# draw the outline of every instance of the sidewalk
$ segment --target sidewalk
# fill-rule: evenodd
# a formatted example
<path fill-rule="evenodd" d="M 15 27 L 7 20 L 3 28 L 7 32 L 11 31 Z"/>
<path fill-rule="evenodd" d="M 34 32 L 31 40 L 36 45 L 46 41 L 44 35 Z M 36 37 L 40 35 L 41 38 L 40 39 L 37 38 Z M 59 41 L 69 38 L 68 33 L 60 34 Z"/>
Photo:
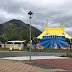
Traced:
<path fill-rule="evenodd" d="M 62 69 L 67 70 L 69 71 L 67 72 L 71 71 L 72 72 L 72 58 L 70 59 L 49 59 L 37 60 L 32 60 L 33 63 L 41 64 L 42 65 L 49 66 Z"/>
<path fill-rule="evenodd" d="M 63 57 L 51 56 L 31 56 L 32 61 L 33 60 L 44 59 L 70 59 L 67 57 Z M 1 58 L 1 59 L 14 60 L 30 60 L 30 56 L 21 56 L 19 57 L 9 57 Z"/>
<path fill-rule="evenodd" d="M 72 72 L 72 59 L 67 57 L 63 57 L 51 56 L 32 56 L 31 59 L 32 59 L 30 62 L 30 56 L 25 56 L 21 57 L 10 57 L 0 58 L 0 72 L 70 72 L 70 69 Z"/>
<path fill-rule="evenodd" d="M 25 61 L 15 61 L 5 60 L 1 60 L 0 58 L 0 72 L 67 72 L 67 70 L 59 69 L 53 68 L 55 67 L 46 66 L 34 63 Z"/>

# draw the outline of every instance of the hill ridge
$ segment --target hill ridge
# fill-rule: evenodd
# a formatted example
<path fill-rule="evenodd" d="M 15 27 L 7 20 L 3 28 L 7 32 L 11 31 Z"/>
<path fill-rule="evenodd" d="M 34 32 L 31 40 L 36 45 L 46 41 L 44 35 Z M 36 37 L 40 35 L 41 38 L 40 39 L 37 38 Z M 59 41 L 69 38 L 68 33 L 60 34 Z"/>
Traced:
<path fill-rule="evenodd" d="M 6 26 L 11 24 L 16 25 L 16 27 L 20 28 L 21 30 L 26 29 L 30 30 L 29 27 L 30 29 L 30 25 L 28 24 L 26 24 L 22 21 L 17 19 L 13 19 L 11 20 L 10 20 L 1 24 L 0 25 L 0 33 L 4 34 L 5 32 L 5 28 Z M 41 31 L 36 28 L 37 27 L 31 26 L 32 31 L 36 37 L 40 34 L 41 34 Z"/>

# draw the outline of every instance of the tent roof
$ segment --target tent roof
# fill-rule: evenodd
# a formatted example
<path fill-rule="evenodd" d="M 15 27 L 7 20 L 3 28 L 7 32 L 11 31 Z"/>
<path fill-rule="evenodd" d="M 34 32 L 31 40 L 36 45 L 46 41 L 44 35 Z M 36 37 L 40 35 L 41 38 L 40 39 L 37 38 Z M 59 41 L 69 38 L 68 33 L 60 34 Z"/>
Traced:
<path fill-rule="evenodd" d="M 65 36 L 65 38 L 67 38 L 71 39 L 72 37 L 70 36 L 65 32 L 64 32 L 63 28 L 48 28 L 47 25 L 45 29 L 37 38 L 43 39 L 41 38 L 44 36 L 52 36 L 50 35 L 54 36 L 53 35 L 61 36 Z"/>

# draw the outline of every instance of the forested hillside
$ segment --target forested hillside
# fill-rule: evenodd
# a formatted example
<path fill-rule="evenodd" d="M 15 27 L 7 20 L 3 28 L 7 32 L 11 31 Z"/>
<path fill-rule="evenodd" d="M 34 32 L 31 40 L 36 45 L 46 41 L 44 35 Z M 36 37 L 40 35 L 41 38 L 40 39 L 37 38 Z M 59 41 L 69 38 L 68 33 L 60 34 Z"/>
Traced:
<path fill-rule="evenodd" d="M 29 41 L 30 33 L 29 29 L 30 31 L 30 25 L 28 24 L 26 24 L 20 20 L 12 19 L 14 20 L 11 20 L 2 24 L 0 24 L 0 32 L 1 36 L 5 36 L 7 38 L 5 39 L 12 40 L 27 40 L 27 43 Z M 32 26 L 31 25 L 32 31 L 32 37 L 37 37 L 40 33 L 41 35 L 41 31 Z"/>

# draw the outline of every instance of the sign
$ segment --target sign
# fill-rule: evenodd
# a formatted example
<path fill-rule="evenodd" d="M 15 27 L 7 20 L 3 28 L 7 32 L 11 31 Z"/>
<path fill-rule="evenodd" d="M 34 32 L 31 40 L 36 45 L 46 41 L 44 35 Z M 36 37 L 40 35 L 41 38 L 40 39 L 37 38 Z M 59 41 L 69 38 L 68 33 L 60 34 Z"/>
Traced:
<path fill-rule="evenodd" d="M 43 36 L 43 39 L 50 38 L 64 38 L 65 40 L 65 36 Z"/>

